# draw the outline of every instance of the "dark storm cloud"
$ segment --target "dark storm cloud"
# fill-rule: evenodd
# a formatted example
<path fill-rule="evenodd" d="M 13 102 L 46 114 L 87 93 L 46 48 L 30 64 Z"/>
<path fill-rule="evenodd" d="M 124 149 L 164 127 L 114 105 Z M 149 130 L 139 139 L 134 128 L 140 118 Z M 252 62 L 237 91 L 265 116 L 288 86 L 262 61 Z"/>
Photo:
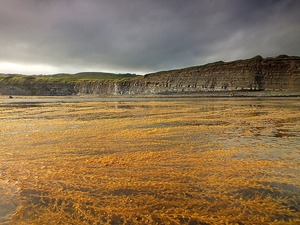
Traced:
<path fill-rule="evenodd" d="M 0 62 L 7 62 L 25 65 L 33 65 L 38 64 L 51 66 L 62 72 L 86 70 L 136 72 L 144 72 L 189 66 L 220 60 L 226 61 L 241 58 L 251 57 L 260 54 L 264 56 L 274 56 L 280 54 L 300 55 L 300 3 L 296 0 L 186 0 L 86 0 L 2 0 L 0 10 L 0 27 L 1 31 L 0 40 L 1 47 L 0 56 Z"/>

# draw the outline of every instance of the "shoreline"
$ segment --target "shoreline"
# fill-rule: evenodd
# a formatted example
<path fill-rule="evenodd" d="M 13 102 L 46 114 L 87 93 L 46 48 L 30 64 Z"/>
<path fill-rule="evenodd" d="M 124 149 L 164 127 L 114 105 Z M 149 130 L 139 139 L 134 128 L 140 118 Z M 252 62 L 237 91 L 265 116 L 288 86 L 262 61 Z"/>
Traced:
<path fill-rule="evenodd" d="M 265 100 L 276 100 L 281 99 L 288 100 L 292 100 L 300 98 L 300 93 L 289 93 L 281 94 L 277 93 L 272 95 L 250 95 L 245 93 L 242 95 L 224 95 L 218 94 L 208 94 L 194 95 L 189 94 L 181 95 L 119 95 L 115 96 L 93 95 L 78 95 L 56 96 L 26 96 L 18 95 L 14 96 L 4 95 L 0 95 L 0 104 L 13 104 L 46 103 L 64 103 L 87 102 L 134 102 L 143 101 L 147 102 L 152 101 L 200 101 L 220 100 L 224 101 L 245 100 L 256 100 L 260 101 Z"/>
<path fill-rule="evenodd" d="M 149 94 L 134 94 L 132 95 L 128 94 L 110 95 L 88 94 L 66 95 L 0 95 L 0 99 L 7 98 L 13 99 L 16 98 L 75 98 L 117 98 L 174 98 L 229 98 L 258 97 L 277 97 L 284 98 L 286 97 L 291 98 L 295 98 L 300 97 L 300 92 L 298 91 L 291 92 L 277 91 L 234 91 L 226 92 L 209 92 L 187 93 L 180 93 L 182 94 L 175 93 L 171 93 Z"/>

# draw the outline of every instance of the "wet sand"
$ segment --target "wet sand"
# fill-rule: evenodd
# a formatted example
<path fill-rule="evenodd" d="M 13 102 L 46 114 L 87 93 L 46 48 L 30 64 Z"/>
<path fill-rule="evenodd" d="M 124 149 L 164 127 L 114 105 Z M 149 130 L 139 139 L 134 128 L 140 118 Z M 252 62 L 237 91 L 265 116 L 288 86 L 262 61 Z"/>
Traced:
<path fill-rule="evenodd" d="M 7 224 L 49 224 L 49 221 L 60 224 L 224 224 L 295 224 L 300 222 L 300 101 L 296 98 L 188 98 L 172 99 L 137 98 L 41 97 L 43 98 L 21 97 L 10 99 L 2 97 L 0 101 L 0 162 L 1 182 L 0 222 Z"/>

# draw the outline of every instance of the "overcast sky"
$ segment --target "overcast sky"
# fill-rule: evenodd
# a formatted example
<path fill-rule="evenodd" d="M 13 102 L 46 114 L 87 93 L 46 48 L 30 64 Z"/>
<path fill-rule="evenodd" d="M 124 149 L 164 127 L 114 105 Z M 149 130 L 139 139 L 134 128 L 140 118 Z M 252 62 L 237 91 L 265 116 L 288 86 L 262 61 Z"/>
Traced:
<path fill-rule="evenodd" d="M 157 71 L 199 65 L 220 60 L 227 61 L 248 58 L 258 55 L 267 56 L 276 56 L 280 54 L 300 55 L 300 0 L 294 0 L 0 0 L 0 73 L 49 74 L 61 72 L 102 71 L 122 73 L 130 72 L 140 74 Z"/>

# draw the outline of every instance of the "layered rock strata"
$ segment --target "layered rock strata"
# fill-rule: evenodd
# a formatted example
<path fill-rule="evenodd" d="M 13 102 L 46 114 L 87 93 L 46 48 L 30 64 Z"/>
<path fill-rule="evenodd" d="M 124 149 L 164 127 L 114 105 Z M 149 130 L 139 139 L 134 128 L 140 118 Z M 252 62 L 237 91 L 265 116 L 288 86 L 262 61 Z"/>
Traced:
<path fill-rule="evenodd" d="M 217 62 L 200 66 L 191 67 L 182 69 L 153 73 L 122 81 L 80 81 L 76 82 L 42 81 L 33 78 L 21 83 L 15 82 L 11 79 L 4 78 L 0 82 L 0 94 L 4 95 L 68 95 L 85 94 L 108 95 L 124 95 L 179 94 L 192 93 L 219 92 L 250 91 L 265 91 L 288 92 L 300 92 L 300 57 L 282 55 L 275 58 L 262 58 L 260 55 L 250 59 L 230 62 Z"/>

